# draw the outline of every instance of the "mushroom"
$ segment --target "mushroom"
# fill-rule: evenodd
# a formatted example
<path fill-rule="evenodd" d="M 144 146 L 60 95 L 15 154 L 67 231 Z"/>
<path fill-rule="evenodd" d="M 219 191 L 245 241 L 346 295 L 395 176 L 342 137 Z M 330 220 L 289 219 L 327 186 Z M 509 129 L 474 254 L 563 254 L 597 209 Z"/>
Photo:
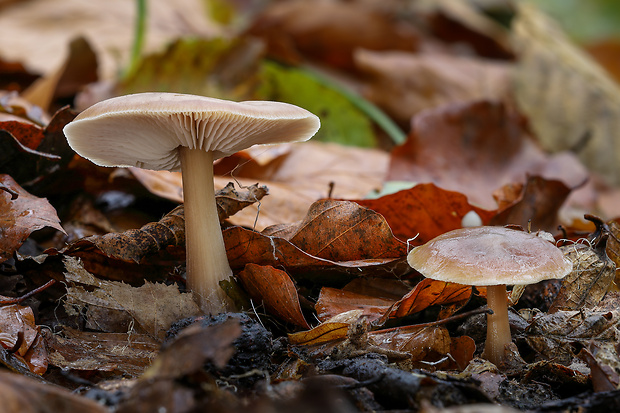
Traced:
<path fill-rule="evenodd" d="M 68 143 L 77 153 L 98 165 L 112 167 L 136 167 L 154 170 L 181 171 L 183 179 L 187 260 L 187 285 L 194 293 L 201 308 L 207 313 L 216 313 L 232 309 L 232 304 L 218 283 L 232 276 L 221 231 L 214 194 L 213 175 L 213 161 L 257 144 L 270 144 L 309 140 L 321 126 L 318 117 L 303 109 L 286 103 L 263 101 L 235 102 L 194 95 L 167 93 L 141 93 L 112 98 L 98 103 L 80 113 L 64 130 Z"/>
<path fill-rule="evenodd" d="M 485 345 L 484 356 L 497 366 L 503 364 L 505 353 L 505 346 L 512 342 L 508 317 L 508 304 L 506 285 L 522 285 L 536 283 L 543 280 L 564 278 L 572 269 L 572 264 L 554 244 L 534 234 L 508 228 L 493 226 L 481 226 L 458 229 L 445 233 L 414 249 L 407 256 L 408 264 L 426 277 L 437 280 L 475 286 L 487 286 L 487 305 L 493 312 L 487 315 L 487 336 Z"/>

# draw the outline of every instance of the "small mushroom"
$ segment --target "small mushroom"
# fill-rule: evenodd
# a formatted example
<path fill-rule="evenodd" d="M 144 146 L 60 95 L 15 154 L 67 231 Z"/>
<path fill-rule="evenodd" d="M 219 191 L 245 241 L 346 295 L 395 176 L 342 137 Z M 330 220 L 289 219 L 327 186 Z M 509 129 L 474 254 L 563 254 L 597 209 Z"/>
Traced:
<path fill-rule="evenodd" d="M 182 171 L 184 192 L 188 287 L 194 292 L 201 307 L 206 313 L 216 313 L 232 309 L 231 302 L 218 284 L 232 276 L 221 231 L 214 194 L 213 175 L 213 161 L 257 144 L 270 144 L 307 140 L 316 133 L 320 125 L 318 117 L 303 109 L 293 105 L 277 102 L 260 101 L 234 102 L 199 96 L 169 93 L 143 93 L 117 97 L 100 102 L 83 111 L 63 129 L 68 143 L 77 153 L 98 165 L 112 167 L 136 167 L 155 170 Z"/>
<path fill-rule="evenodd" d="M 572 264 L 554 244 L 534 234 L 502 227 L 490 226 L 480 226 L 455 230 L 445 233 L 414 249 L 408 255 L 408 264 L 427 278 L 468 285 L 487 287 L 487 303 L 493 314 L 487 314 L 487 337 L 485 345 L 484 356 L 498 367 L 504 362 L 505 346 L 511 343 L 511 337 L 508 316 L 508 305 L 506 285 L 526 285 L 549 279 L 561 279 L 572 270 Z"/>

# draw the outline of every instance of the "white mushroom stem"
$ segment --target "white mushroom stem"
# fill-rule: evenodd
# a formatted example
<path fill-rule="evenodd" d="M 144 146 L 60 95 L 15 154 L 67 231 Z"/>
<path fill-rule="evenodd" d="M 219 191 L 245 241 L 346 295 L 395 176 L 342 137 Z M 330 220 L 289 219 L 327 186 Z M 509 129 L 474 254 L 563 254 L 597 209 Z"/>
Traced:
<path fill-rule="evenodd" d="M 488 306 L 494 313 L 487 315 L 487 336 L 484 353 L 485 358 L 497 366 L 500 366 L 503 362 L 505 354 L 505 346 L 511 343 L 511 336 L 508 315 L 508 309 L 506 287 L 505 285 L 496 285 L 492 286 L 487 286 L 487 300 Z"/>
<path fill-rule="evenodd" d="M 179 147 L 183 182 L 186 246 L 186 264 L 187 285 L 193 292 L 202 310 L 206 313 L 215 314 L 232 309 L 232 304 L 219 284 L 221 280 L 226 280 L 233 275 L 227 257 L 219 220 L 215 198 L 213 179 L 213 154 L 202 150 Z"/>

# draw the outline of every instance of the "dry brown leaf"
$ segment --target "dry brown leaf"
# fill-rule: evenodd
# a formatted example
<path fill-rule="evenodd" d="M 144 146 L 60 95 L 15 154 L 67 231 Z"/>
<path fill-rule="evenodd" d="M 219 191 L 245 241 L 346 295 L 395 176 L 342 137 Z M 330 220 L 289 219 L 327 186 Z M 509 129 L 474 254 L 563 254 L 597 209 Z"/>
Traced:
<path fill-rule="evenodd" d="M 467 196 L 470 203 L 492 211 L 497 206 L 492 194 L 496 189 L 506 184 L 525 181 L 527 174 L 536 174 L 548 179 L 561 179 L 570 189 L 582 184 L 587 179 L 587 172 L 576 159 L 568 155 L 547 156 L 529 137 L 522 118 L 501 103 L 485 101 L 452 104 L 421 112 L 412 119 L 412 130 L 406 143 L 393 150 L 387 180 L 402 180 L 419 183 L 431 182 L 444 189 L 459 192 Z"/>
<path fill-rule="evenodd" d="M 74 330 L 68 327 L 63 327 L 62 331 L 54 334 L 48 333 L 44 335 L 45 343 L 49 353 L 49 363 L 59 368 L 91 373 L 102 372 L 107 378 L 112 373 L 124 378 L 131 377 L 138 377 L 146 370 L 158 353 L 161 344 L 145 334 L 138 334 L 131 331 L 127 333 L 106 333 Z"/>
<path fill-rule="evenodd" d="M 306 217 L 303 221 L 295 224 L 270 227 L 264 230 L 263 234 L 288 240 L 294 245 L 311 255 L 333 261 L 347 261 L 367 259 L 398 258 L 406 255 L 406 245 L 394 237 L 385 219 L 379 214 L 369 209 L 360 206 L 353 202 L 327 199 L 315 202 L 310 208 Z"/>
<path fill-rule="evenodd" d="M 411 26 L 407 26 L 388 15 L 380 13 L 359 2 L 353 7 L 347 3 L 317 0 L 312 2 L 302 1 L 293 1 L 274 3 L 261 14 L 249 29 L 250 34 L 264 38 L 268 46 L 270 54 L 291 63 L 298 63 L 306 59 L 310 59 L 339 68 L 352 69 L 352 58 L 353 51 L 358 48 L 378 50 L 385 49 L 414 51 L 417 46 L 417 36 Z"/>
<path fill-rule="evenodd" d="M 190 294 L 182 294 L 175 285 L 154 284 L 147 282 L 141 287 L 135 288 L 123 283 L 99 280 L 88 273 L 77 259 L 66 255 L 63 260 L 66 268 L 65 277 L 69 284 L 65 304 L 66 310 L 71 314 L 83 314 L 86 318 L 87 324 L 90 328 L 107 332 L 126 332 L 134 328 L 139 332 L 147 334 L 155 340 L 162 340 L 171 324 L 177 320 L 202 313 Z"/>
<path fill-rule="evenodd" d="M 306 329 L 310 328 L 302 313 L 296 288 L 292 281 L 286 272 L 274 268 L 270 266 L 261 266 L 249 263 L 245 266 L 244 270 L 238 273 L 237 277 L 241 282 L 247 292 L 257 304 L 263 304 L 268 312 L 277 316 L 284 321 L 291 323 Z"/>
<path fill-rule="evenodd" d="M 378 347 L 399 352 L 406 353 L 411 357 L 411 361 L 416 361 L 441 358 L 450 352 L 451 340 L 447 329 L 443 326 L 426 326 L 422 327 L 414 325 L 411 326 L 401 327 L 390 329 L 374 331 L 369 333 L 369 339 L 371 343 Z"/>
<path fill-rule="evenodd" d="M 35 0 L 17 4 L 3 9 L 0 15 L 0 36 L 12 41 L 0 46 L 0 55 L 10 60 L 22 62 L 26 67 L 39 73 L 46 74 L 62 65 L 65 56 L 62 52 L 73 38 L 82 35 L 91 43 L 98 56 L 100 73 L 104 79 L 115 77 L 128 61 L 131 49 L 135 23 L 135 3 L 119 0 L 85 3 L 79 0 Z M 207 19 L 203 4 L 196 0 L 179 0 L 173 4 L 165 0 L 149 1 L 147 31 L 144 48 L 145 53 L 156 51 L 172 40 L 185 35 L 215 35 L 218 29 Z"/>
<path fill-rule="evenodd" d="M 353 310 L 362 310 L 364 315 L 370 321 L 378 319 L 393 305 L 396 299 L 392 299 L 360 294 L 342 289 L 323 287 L 321 291 L 315 307 L 317 314 L 317 318 L 321 321 L 325 321 L 339 314 Z"/>
<path fill-rule="evenodd" d="M 510 85 L 511 64 L 477 58 L 460 57 L 436 54 L 417 54 L 393 51 L 377 52 L 359 50 L 354 54 L 356 67 L 366 75 L 367 80 L 363 92 L 365 97 L 379 106 L 399 122 L 406 125 L 414 115 L 425 109 L 438 107 L 445 104 L 485 99 L 501 101 L 506 99 Z"/>
<path fill-rule="evenodd" d="M 573 262 L 573 270 L 562 280 L 559 292 L 549 309 L 549 313 L 561 310 L 576 310 L 584 308 L 590 309 L 596 306 L 603 298 L 609 289 L 615 277 L 616 267 L 613 261 L 608 258 L 606 251 L 606 241 L 601 239 L 592 241 L 592 244 L 571 244 L 560 247 L 565 256 Z"/>
<path fill-rule="evenodd" d="M 48 358 L 44 343 L 42 342 L 40 334 L 40 327 L 36 325 L 34 315 L 31 308 L 18 305 L 6 305 L 0 307 L 0 344 L 6 349 L 8 349 L 10 354 L 26 365 L 31 372 L 40 375 L 46 372 L 48 364 Z"/>
<path fill-rule="evenodd" d="M 620 129 L 618 108 L 620 101 L 620 88 L 589 56 L 570 41 L 557 24 L 529 3 L 521 2 L 518 6 L 518 13 L 512 25 L 519 63 L 515 75 L 514 93 L 520 108 L 528 117 L 538 139 L 546 149 L 551 151 L 574 150 L 586 166 L 599 173 L 612 183 L 620 183 Z"/>
<path fill-rule="evenodd" d="M 46 199 L 33 196 L 21 187 L 9 175 L 0 175 L 0 263 L 12 257 L 14 252 L 24 243 L 31 233 L 45 227 L 53 228 L 64 233 L 55 209 Z"/>
<path fill-rule="evenodd" d="M 470 286 L 433 280 L 425 278 L 409 293 L 402 298 L 391 310 L 390 317 L 403 317 L 421 311 L 426 308 L 433 305 L 441 305 L 459 303 L 465 303 L 470 297 L 472 293 L 472 287 Z"/>
<path fill-rule="evenodd" d="M 0 398 L 2 401 L 2 409 L 7 412 L 34 413 L 46 413 L 69 412 L 108 413 L 109 410 L 93 400 L 73 394 L 72 392 L 63 388 L 34 380 L 18 374 L 4 372 L 0 372 Z"/>

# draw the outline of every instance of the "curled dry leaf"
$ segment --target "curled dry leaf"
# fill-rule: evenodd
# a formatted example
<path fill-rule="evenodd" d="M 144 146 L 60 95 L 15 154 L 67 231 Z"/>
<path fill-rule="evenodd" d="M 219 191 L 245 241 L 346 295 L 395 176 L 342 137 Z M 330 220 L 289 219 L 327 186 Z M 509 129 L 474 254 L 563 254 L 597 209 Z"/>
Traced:
<path fill-rule="evenodd" d="M 328 199 L 315 202 L 310 208 L 305 219 L 299 223 L 266 228 L 263 233 L 269 236 L 283 238 L 309 254 L 317 257 L 334 261 L 348 261 L 366 259 L 396 258 L 406 255 L 406 245 L 394 237 L 388 224 L 382 216 L 371 210 L 360 206 L 353 202 L 332 200 Z"/>
<path fill-rule="evenodd" d="M 332 261 L 310 255 L 283 238 L 271 237 L 240 227 L 232 227 L 223 231 L 223 237 L 226 245 L 229 262 L 232 269 L 240 269 L 250 262 L 259 265 L 269 265 L 275 267 L 282 267 L 295 278 L 303 276 L 312 278 L 314 281 L 330 283 L 348 281 L 354 278 L 368 276 L 391 278 L 405 276 L 412 271 L 406 261 L 406 257 L 375 259 L 358 259 L 350 261 Z"/>
<path fill-rule="evenodd" d="M 463 217 L 472 210 L 481 218 L 483 224 L 488 222 L 495 215 L 496 211 L 489 211 L 470 204 L 466 196 L 460 193 L 442 189 L 431 183 L 426 184 L 419 184 L 410 189 L 401 191 L 375 199 L 359 200 L 353 201 L 360 205 L 379 213 L 385 218 L 395 236 L 402 240 L 411 240 L 410 245 L 420 245 L 441 234 L 451 230 L 461 228 Z"/>
<path fill-rule="evenodd" d="M 434 280 L 425 278 L 409 293 L 396 303 L 391 310 L 390 317 L 403 317 L 421 311 L 426 308 L 433 305 L 442 305 L 458 303 L 466 303 L 469 299 L 472 293 L 472 287 L 470 286 Z"/>
<path fill-rule="evenodd" d="M 34 315 L 31 308 L 17 305 L 9 305 L 5 306 L 0 306 L 0 343 L 2 347 L 8 350 L 11 355 L 26 365 L 31 372 L 40 375 L 45 373 L 48 365 L 47 352 L 40 334 L 40 327 L 36 325 Z"/>
<path fill-rule="evenodd" d="M 378 319 L 389 310 L 396 300 L 387 298 L 365 295 L 342 289 L 323 287 L 321 291 L 315 307 L 317 313 L 317 317 L 320 321 L 324 321 L 338 314 L 353 310 L 359 310 L 363 311 L 363 315 L 370 321 Z"/>
<path fill-rule="evenodd" d="M 245 266 L 244 270 L 238 273 L 237 277 L 241 282 L 244 287 L 255 303 L 259 304 L 263 303 L 267 311 L 285 321 L 306 329 L 310 328 L 302 313 L 296 287 L 286 272 L 269 266 L 261 266 L 249 263 Z"/>
<path fill-rule="evenodd" d="M 0 262 L 9 259 L 34 231 L 48 226 L 64 233 L 55 209 L 46 199 L 33 196 L 16 183 L 10 175 L 0 175 Z"/>

